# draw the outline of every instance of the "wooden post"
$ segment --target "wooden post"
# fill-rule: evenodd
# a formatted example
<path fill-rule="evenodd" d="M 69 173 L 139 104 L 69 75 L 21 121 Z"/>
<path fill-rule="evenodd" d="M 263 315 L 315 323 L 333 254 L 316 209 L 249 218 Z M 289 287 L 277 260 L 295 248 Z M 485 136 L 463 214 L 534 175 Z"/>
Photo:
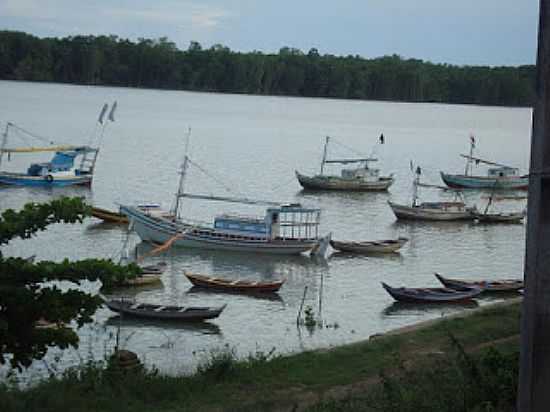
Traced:
<path fill-rule="evenodd" d="M 540 0 L 540 8 L 537 63 L 536 96 L 533 119 L 528 204 L 528 216 L 525 263 L 525 295 L 522 308 L 520 369 L 517 408 L 521 412 L 547 412 L 550 407 L 550 0 Z"/>

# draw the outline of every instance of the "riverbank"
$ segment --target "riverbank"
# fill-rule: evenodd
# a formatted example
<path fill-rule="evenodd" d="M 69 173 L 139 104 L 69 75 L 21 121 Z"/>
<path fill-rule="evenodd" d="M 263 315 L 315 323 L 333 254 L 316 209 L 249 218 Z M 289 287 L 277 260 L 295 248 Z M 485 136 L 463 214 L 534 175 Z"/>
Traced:
<path fill-rule="evenodd" d="M 445 359 L 458 351 L 475 354 L 494 346 L 503 354 L 517 353 L 519 338 L 520 302 L 515 299 L 504 303 L 489 306 L 463 314 L 423 323 L 386 334 L 373 336 L 369 340 L 328 350 L 311 351 L 289 356 L 278 356 L 271 353 L 254 353 L 245 360 L 236 360 L 231 348 L 226 347 L 212 353 L 200 366 L 193 377 L 166 377 L 154 372 L 139 372 L 125 373 L 115 370 L 106 370 L 99 365 L 83 365 L 80 369 L 68 372 L 61 378 L 48 380 L 30 389 L 21 390 L 5 387 L 0 388 L 0 401 L 5 412 L 22 410 L 65 411 L 131 411 L 238 410 L 338 410 L 340 402 L 349 402 L 358 396 L 363 397 L 380 386 L 381 376 L 395 376 L 413 369 L 431 368 L 437 359 Z"/>

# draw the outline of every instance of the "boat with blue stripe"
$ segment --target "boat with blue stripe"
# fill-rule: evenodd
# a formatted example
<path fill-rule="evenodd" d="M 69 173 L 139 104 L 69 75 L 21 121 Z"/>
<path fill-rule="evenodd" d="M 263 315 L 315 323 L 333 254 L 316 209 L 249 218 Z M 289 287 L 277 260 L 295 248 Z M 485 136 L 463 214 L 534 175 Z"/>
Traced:
<path fill-rule="evenodd" d="M 45 152 L 55 152 L 51 161 L 31 163 L 25 172 L 17 172 L 0 169 L 0 185 L 42 187 L 61 187 L 77 185 L 91 186 L 95 167 L 99 151 L 99 140 L 103 137 L 107 123 L 104 119 L 109 107 L 106 103 L 102 109 L 95 129 L 90 139 L 89 145 L 54 145 L 51 139 L 39 136 L 34 133 L 29 132 L 9 121 L 5 127 L 0 148 L 0 168 L 5 160 L 10 161 L 12 155 L 21 154 L 29 154 Z M 26 143 L 31 138 L 41 140 L 49 145 L 37 147 L 32 146 L 18 147 L 8 147 L 8 136 L 10 132 L 23 136 Z M 107 120 L 114 121 L 115 102 L 112 106 Z M 81 164 L 76 166 L 77 158 Z M 96 147 L 90 146 L 95 141 Z"/>

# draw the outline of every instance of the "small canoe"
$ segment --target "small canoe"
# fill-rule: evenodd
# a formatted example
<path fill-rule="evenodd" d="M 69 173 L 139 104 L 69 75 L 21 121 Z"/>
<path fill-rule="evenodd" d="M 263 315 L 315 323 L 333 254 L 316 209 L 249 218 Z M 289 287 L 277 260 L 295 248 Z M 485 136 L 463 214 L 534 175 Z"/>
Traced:
<path fill-rule="evenodd" d="M 111 223 L 126 224 L 129 222 L 128 217 L 120 213 L 97 207 L 92 207 L 91 215 L 106 222 Z"/>
<path fill-rule="evenodd" d="M 525 217 L 525 213 L 521 212 L 517 213 L 480 213 L 475 215 L 475 219 L 480 223 L 521 223 Z"/>
<path fill-rule="evenodd" d="M 166 262 L 161 262 L 154 265 L 140 266 L 143 272 L 135 278 L 130 279 L 124 282 L 123 286 L 141 286 L 148 285 L 156 283 L 161 282 L 161 277 L 166 267 Z"/>
<path fill-rule="evenodd" d="M 404 237 L 400 237 L 397 239 L 375 241 L 370 241 L 356 242 L 352 241 L 348 242 L 344 241 L 330 241 L 331 246 L 335 249 L 343 252 L 358 253 L 395 253 L 409 240 Z"/>
<path fill-rule="evenodd" d="M 198 287 L 218 290 L 223 291 L 243 292 L 254 293 L 273 293 L 278 291 L 287 279 L 270 282 L 262 282 L 246 280 L 233 280 L 220 278 L 216 278 L 203 275 L 188 273 L 190 272 L 184 272 L 184 274 L 193 285 Z"/>
<path fill-rule="evenodd" d="M 109 299 L 103 298 L 106 306 L 113 311 L 127 316 L 150 319 L 177 321 L 201 321 L 218 317 L 227 305 L 216 307 L 194 307 L 163 305 L 141 303 L 137 303 L 131 300 L 121 298 L 119 299 Z"/>
<path fill-rule="evenodd" d="M 437 273 L 435 273 L 436 278 L 447 288 L 458 290 L 466 290 L 475 287 L 483 288 L 483 292 L 493 293 L 491 292 L 516 292 L 524 288 L 524 282 L 519 279 L 510 279 L 491 281 L 484 280 L 480 281 L 472 281 L 452 279 L 446 278 Z"/>
<path fill-rule="evenodd" d="M 382 282 L 382 285 L 387 292 L 397 301 L 401 302 L 420 303 L 457 303 L 470 301 L 481 293 L 483 289 L 476 287 L 461 291 L 448 288 L 406 288 L 404 287 L 394 288 Z"/>

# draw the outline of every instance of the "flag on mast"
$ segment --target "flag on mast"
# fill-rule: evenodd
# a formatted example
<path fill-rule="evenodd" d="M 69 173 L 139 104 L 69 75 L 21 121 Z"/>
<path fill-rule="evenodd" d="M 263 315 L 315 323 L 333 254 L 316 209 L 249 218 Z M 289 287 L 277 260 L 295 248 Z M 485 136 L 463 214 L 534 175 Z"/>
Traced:
<path fill-rule="evenodd" d="M 99 116 L 98 121 L 101 124 L 103 124 L 103 120 L 104 116 L 108 109 L 108 104 L 106 103 L 104 104 Z"/>
<path fill-rule="evenodd" d="M 115 121 L 114 114 L 117 106 L 117 102 L 115 101 L 112 106 L 109 114 L 108 119 L 113 122 Z"/>

